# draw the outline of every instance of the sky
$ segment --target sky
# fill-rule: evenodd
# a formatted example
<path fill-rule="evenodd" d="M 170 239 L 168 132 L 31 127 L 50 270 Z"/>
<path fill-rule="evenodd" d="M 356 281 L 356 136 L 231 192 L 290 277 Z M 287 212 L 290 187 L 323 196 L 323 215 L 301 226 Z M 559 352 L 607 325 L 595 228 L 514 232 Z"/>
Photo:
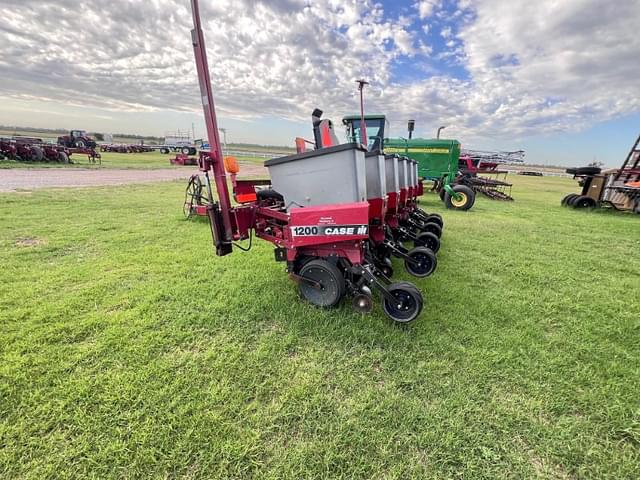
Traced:
<path fill-rule="evenodd" d="M 619 165 L 640 130 L 640 0 L 605 2 L 598 0 L 410 0 L 406 1 L 270 0 L 199 0 L 219 124 L 227 129 L 228 141 L 292 146 L 295 136 L 311 137 L 310 111 L 318 107 L 339 126 L 341 116 L 359 112 L 356 78 L 366 78 L 370 83 L 365 92 L 366 112 L 387 114 L 394 136 L 406 135 L 406 120 L 415 118 L 417 135 L 431 138 L 438 127 L 445 124 L 444 136 L 458 139 L 465 148 L 510 150 L 524 149 L 530 163 L 576 165 L 599 161 L 611 166 Z M 167 132 L 195 128 L 197 138 L 205 134 L 190 36 L 192 25 L 189 0 L 83 0 L 0 0 L 4 17 L 0 27 L 0 124 L 162 136 Z"/>

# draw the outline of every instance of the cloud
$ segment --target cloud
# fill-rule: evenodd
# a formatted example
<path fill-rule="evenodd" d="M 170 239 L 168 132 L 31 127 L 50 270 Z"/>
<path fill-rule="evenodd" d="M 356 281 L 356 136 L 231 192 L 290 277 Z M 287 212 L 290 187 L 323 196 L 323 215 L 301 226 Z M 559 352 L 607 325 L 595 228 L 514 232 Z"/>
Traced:
<path fill-rule="evenodd" d="M 417 8 L 420 19 L 424 19 L 430 16 L 433 12 L 438 3 L 438 0 L 421 0 L 414 6 Z"/>
<path fill-rule="evenodd" d="M 358 110 L 354 79 L 364 77 L 372 82 L 366 98 L 370 110 L 386 112 L 400 129 L 410 117 L 429 130 L 446 123 L 456 135 L 471 137 L 524 136 L 575 129 L 640 110 L 638 94 L 640 36 L 634 33 L 640 18 L 637 2 L 600 2 L 596 0 L 542 0 L 535 2 L 508 0 L 465 0 L 453 5 L 429 0 L 414 3 L 412 13 L 392 19 L 375 0 L 355 1 L 319 0 L 224 0 L 200 2 L 217 109 L 226 116 L 241 119 L 269 116 L 305 122 L 316 105 L 335 117 Z M 154 112 L 158 110 L 199 111 L 199 97 L 190 38 L 191 17 L 187 0 L 158 0 L 146 2 L 86 0 L 79 16 L 78 3 L 67 0 L 4 0 L 0 39 L 0 95 L 16 99 L 30 96 L 66 105 L 86 105 L 110 111 Z M 440 31 L 445 39 L 444 45 L 425 44 L 424 34 Z M 402 66 L 412 66 L 424 76 L 407 81 Z"/>

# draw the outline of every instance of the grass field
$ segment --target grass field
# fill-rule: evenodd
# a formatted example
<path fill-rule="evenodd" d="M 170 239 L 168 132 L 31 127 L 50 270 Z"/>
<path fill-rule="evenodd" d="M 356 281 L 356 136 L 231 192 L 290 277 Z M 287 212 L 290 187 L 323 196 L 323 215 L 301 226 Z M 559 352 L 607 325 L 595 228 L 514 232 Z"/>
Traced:
<path fill-rule="evenodd" d="M 640 217 L 608 211 L 576 211 L 559 207 L 560 196 L 576 189 L 568 179 L 513 177 L 516 203 L 503 203 L 480 199 L 470 213 L 445 211 L 432 195 L 422 205 L 443 215 L 446 222 L 436 275 L 416 282 L 425 295 L 426 309 L 413 325 L 402 329 L 387 321 L 378 305 L 368 317 L 355 314 L 348 304 L 327 312 L 302 303 L 267 243 L 257 241 L 252 252 L 217 258 L 212 254 L 207 223 L 181 219 L 182 183 L 73 190 L 52 190 L 0 195 L 0 478 L 583 478 L 638 478 L 640 467 Z"/>
<path fill-rule="evenodd" d="M 166 154 L 162 154 L 158 152 L 135 153 L 125 153 L 101 152 L 102 157 L 101 164 L 90 164 L 86 155 L 73 154 L 71 157 L 73 164 L 66 164 L 43 162 L 21 162 L 9 160 L 0 160 L 0 170 L 4 168 L 104 168 L 127 169 L 150 169 L 173 168 L 185 168 L 180 166 L 175 166 L 170 164 L 170 159 L 175 157 L 176 153 Z M 266 158 L 256 157 L 239 157 L 237 159 L 248 162 L 262 164 Z"/>

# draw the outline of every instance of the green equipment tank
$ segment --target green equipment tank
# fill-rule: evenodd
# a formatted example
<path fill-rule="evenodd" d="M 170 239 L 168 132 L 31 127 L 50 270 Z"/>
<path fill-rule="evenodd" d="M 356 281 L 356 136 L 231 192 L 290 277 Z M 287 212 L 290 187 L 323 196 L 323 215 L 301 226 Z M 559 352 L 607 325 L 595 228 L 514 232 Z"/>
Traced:
<path fill-rule="evenodd" d="M 418 174 L 422 179 L 434 181 L 434 189 L 438 192 L 448 208 L 467 210 L 471 208 L 475 201 L 475 192 L 466 185 L 454 185 L 458 170 L 458 165 L 460 154 L 460 144 L 457 140 L 441 139 L 412 138 L 415 122 L 409 120 L 408 127 L 409 134 L 407 138 L 389 138 L 385 136 L 389 129 L 389 123 L 384 115 L 364 115 L 369 150 L 380 150 L 387 154 L 394 153 L 408 157 L 418 162 Z M 361 117 L 357 115 L 343 117 L 343 123 L 346 127 L 349 141 L 356 142 L 361 142 Z"/>

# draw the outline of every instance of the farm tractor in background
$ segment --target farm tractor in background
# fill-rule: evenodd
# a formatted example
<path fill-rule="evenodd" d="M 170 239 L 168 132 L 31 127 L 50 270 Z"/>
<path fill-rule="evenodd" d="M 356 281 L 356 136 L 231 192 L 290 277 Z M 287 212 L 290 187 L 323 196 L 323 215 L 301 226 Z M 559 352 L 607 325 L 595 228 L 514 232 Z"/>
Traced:
<path fill-rule="evenodd" d="M 456 140 L 412 138 L 415 125 L 415 121 L 409 121 L 408 126 L 409 134 L 408 138 L 387 138 L 386 134 L 389 129 L 389 123 L 384 115 L 354 115 L 344 117 L 342 121 L 347 130 L 347 137 L 354 142 L 359 142 L 364 135 L 361 128 L 362 118 L 364 118 L 366 135 L 369 148 L 374 150 L 381 149 L 386 154 L 397 154 L 407 156 L 418 163 L 418 175 L 425 180 L 430 180 L 434 182 L 434 189 L 439 193 L 447 208 L 463 210 L 469 210 L 475 202 L 475 190 L 469 186 L 457 182 L 459 169 L 460 143 Z"/>
<path fill-rule="evenodd" d="M 97 145 L 96 141 L 88 135 L 86 131 L 82 130 L 71 130 L 68 135 L 60 136 L 57 140 L 57 144 L 69 148 L 81 148 L 79 149 L 89 148 L 94 149 Z"/>

